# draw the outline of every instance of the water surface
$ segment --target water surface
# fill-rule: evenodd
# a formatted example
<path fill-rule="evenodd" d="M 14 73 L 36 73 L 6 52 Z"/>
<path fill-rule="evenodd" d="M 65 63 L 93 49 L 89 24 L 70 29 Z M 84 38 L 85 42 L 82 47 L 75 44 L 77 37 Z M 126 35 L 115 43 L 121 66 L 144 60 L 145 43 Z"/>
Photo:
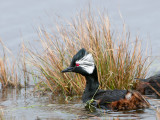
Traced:
<path fill-rule="evenodd" d="M 119 118 L 122 120 L 133 120 L 137 119 L 152 120 L 156 119 L 156 112 L 154 108 L 156 108 L 159 104 L 160 106 L 160 101 L 156 99 L 148 99 L 151 104 L 152 104 L 151 108 L 146 109 L 142 110 L 142 109 L 138 110 L 124 111 L 115 112 L 111 111 L 106 111 L 98 109 L 97 111 L 92 113 L 86 110 L 79 97 L 73 97 L 70 101 L 66 101 L 64 97 L 60 96 L 54 96 L 50 94 L 42 95 L 33 92 L 33 88 L 30 88 L 26 90 L 24 89 L 19 90 L 13 89 L 8 89 L 2 92 L 1 90 L 0 94 L 2 97 L 0 100 L 0 106 L 3 110 L 4 114 L 4 118 L 7 120 L 33 120 L 40 119 L 44 120 L 63 119 L 67 119 L 65 120 L 72 119 L 108 119 Z"/>

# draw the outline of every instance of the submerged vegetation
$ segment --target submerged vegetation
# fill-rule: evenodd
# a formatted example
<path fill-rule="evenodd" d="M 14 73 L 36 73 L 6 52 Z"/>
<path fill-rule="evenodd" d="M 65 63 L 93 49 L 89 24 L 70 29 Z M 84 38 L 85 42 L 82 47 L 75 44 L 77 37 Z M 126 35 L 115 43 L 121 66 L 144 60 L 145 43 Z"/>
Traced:
<path fill-rule="evenodd" d="M 63 93 L 64 95 L 68 95 L 81 94 L 85 86 L 85 78 L 79 75 L 71 73 L 63 74 L 60 72 L 69 65 L 72 58 L 76 53 L 79 49 L 84 48 L 93 54 L 98 71 L 98 75 L 100 84 L 100 88 L 105 89 L 132 89 L 135 83 L 134 78 L 145 78 L 150 63 L 147 64 L 148 57 L 144 56 L 141 48 L 141 44 L 137 36 L 135 40 L 131 40 L 130 33 L 125 31 L 125 27 L 124 25 L 121 32 L 117 32 L 112 28 L 110 23 L 109 18 L 104 15 L 100 15 L 96 17 L 90 13 L 87 14 L 81 14 L 70 22 L 66 22 L 67 25 L 58 25 L 56 32 L 48 32 L 43 29 L 39 29 L 39 38 L 43 47 L 43 53 L 34 52 L 34 50 L 28 49 L 27 50 L 31 57 L 30 61 L 35 68 L 39 71 L 36 75 L 43 81 L 52 92 L 57 93 Z"/>

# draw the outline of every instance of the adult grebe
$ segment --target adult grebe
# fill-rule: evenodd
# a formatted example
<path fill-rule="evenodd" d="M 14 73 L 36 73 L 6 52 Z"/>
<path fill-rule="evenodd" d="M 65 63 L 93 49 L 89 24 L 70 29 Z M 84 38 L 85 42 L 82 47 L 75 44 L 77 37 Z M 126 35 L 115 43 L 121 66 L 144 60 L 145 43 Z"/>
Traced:
<path fill-rule="evenodd" d="M 99 108 L 117 110 L 129 110 L 143 108 L 149 107 L 150 105 L 146 99 L 138 92 L 137 91 L 119 90 L 103 90 L 99 89 L 99 83 L 98 79 L 97 70 L 92 54 L 88 53 L 83 47 L 77 54 L 73 56 L 70 66 L 62 71 L 63 73 L 66 72 L 73 72 L 78 73 L 82 75 L 86 78 L 86 85 L 82 98 L 82 100 L 84 103 L 92 99 L 94 99 L 94 103 L 93 105 Z"/>

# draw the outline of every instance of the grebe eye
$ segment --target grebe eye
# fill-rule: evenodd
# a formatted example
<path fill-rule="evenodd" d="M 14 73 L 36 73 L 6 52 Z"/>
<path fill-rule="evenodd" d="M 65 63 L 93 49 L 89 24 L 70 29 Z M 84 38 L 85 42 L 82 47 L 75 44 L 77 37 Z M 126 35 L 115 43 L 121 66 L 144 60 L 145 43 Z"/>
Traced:
<path fill-rule="evenodd" d="M 77 64 L 76 62 L 76 66 L 79 66 L 78 62 Z"/>

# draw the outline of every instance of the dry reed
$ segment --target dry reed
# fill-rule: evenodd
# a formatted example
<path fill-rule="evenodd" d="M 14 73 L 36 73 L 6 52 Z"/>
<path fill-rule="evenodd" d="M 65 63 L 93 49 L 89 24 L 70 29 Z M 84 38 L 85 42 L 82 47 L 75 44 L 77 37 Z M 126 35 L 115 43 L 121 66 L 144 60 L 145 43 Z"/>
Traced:
<path fill-rule="evenodd" d="M 86 14 L 80 14 L 76 19 L 72 19 L 72 21 L 65 23 L 68 25 L 58 25 L 57 32 L 48 32 L 43 29 L 39 29 L 39 38 L 42 44 L 44 52 L 40 53 L 34 51 L 28 48 L 28 52 L 32 58 L 31 62 L 35 68 L 36 67 L 39 72 L 38 75 L 42 77 L 42 81 L 45 82 L 52 92 L 56 93 L 60 92 L 67 95 L 81 94 L 85 86 L 85 78 L 77 74 L 70 73 L 62 74 L 61 71 L 69 65 L 72 58 L 76 53 L 79 49 L 84 48 L 93 54 L 98 71 L 99 82 L 102 89 L 131 89 L 134 84 L 134 77 L 139 78 L 145 78 L 149 64 L 146 64 L 149 57 L 143 56 L 140 42 L 137 36 L 134 41 L 131 41 L 130 32 L 126 32 L 124 28 L 121 33 L 115 32 L 115 30 L 112 30 L 110 23 L 109 18 L 104 15 L 100 15 L 96 17 L 90 13 Z"/>
<path fill-rule="evenodd" d="M 21 86 L 18 80 L 17 65 L 15 60 L 12 61 L 12 64 L 9 63 L 11 63 L 8 57 L 7 56 L 6 50 L 7 51 L 9 51 L 10 52 L 8 48 L 3 44 L 1 40 L 0 41 L 1 45 L 3 49 L 2 51 L 4 51 L 0 54 L 2 54 L 0 57 L 0 81 L 2 88 L 10 87 L 14 88 L 15 87 L 21 87 Z"/>

